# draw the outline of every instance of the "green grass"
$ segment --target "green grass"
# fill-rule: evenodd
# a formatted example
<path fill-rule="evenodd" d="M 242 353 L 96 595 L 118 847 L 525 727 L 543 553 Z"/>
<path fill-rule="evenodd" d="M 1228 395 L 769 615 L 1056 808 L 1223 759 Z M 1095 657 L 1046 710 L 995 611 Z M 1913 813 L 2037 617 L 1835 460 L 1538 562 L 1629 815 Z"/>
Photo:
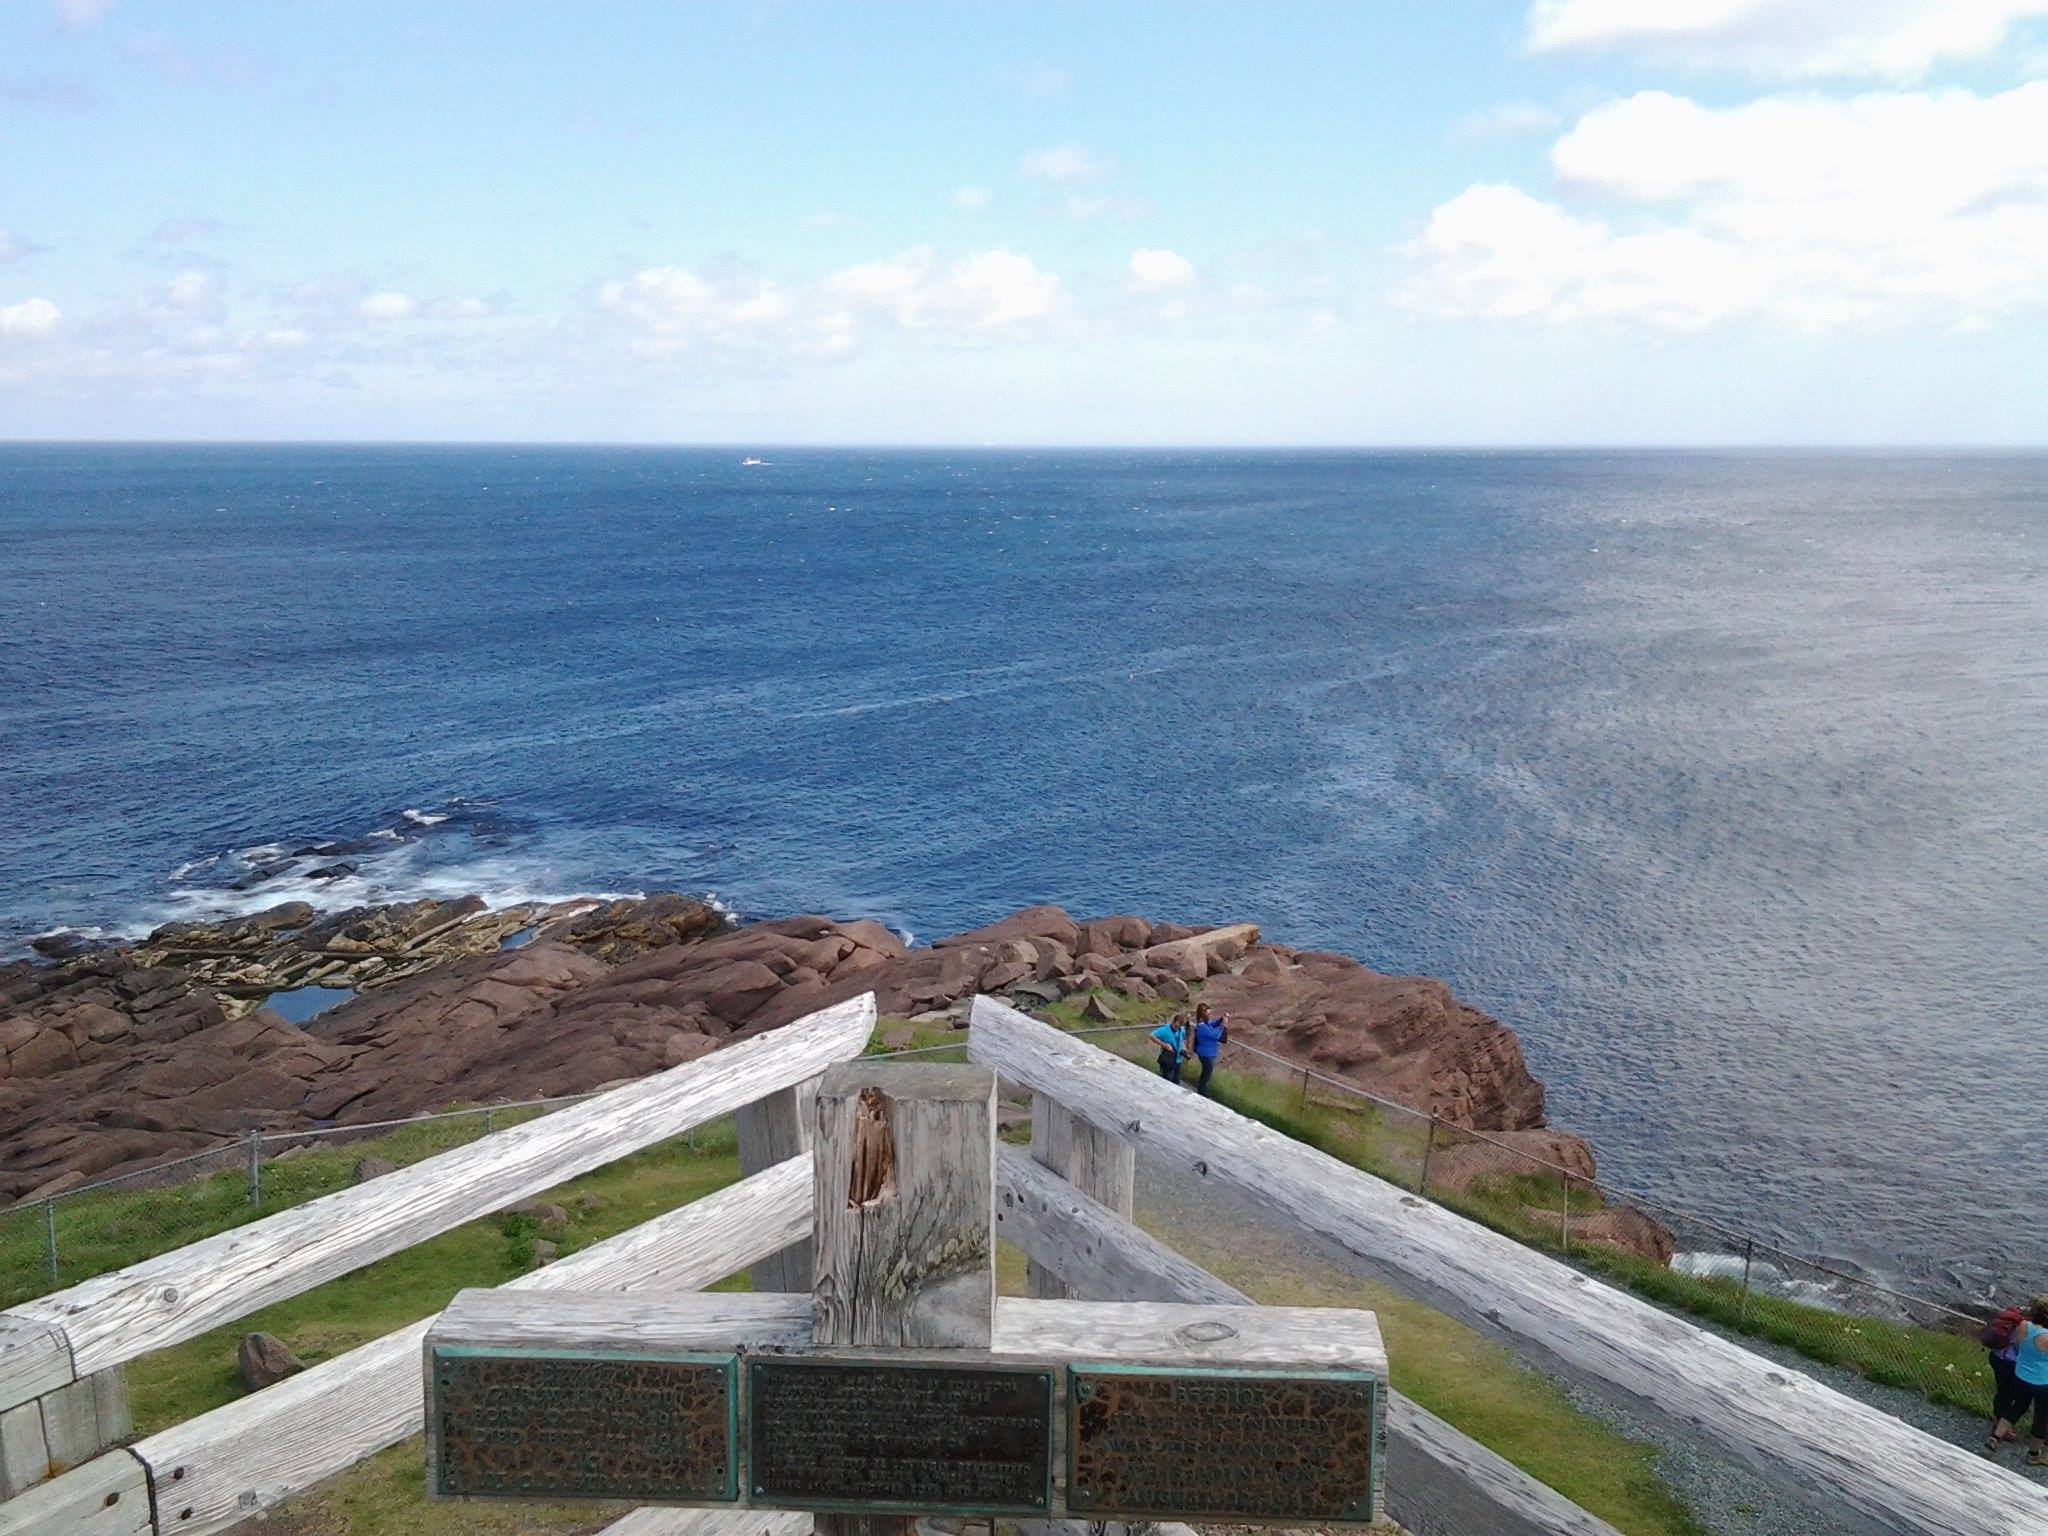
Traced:
<path fill-rule="evenodd" d="M 730 1122 L 702 1128 L 696 1149 L 681 1140 L 664 1143 L 558 1187 L 536 1199 L 563 1206 L 569 1217 L 566 1226 L 541 1228 L 529 1217 L 506 1214 L 475 1221 L 224 1327 L 130 1364 L 128 1376 L 138 1430 L 145 1435 L 243 1396 L 235 1364 L 236 1345 L 244 1332 L 263 1331 L 279 1336 L 308 1366 L 330 1358 L 437 1311 L 463 1287 L 498 1285 L 532 1268 L 532 1242 L 545 1237 L 566 1255 L 730 1184 L 740 1172 Z"/>
<path fill-rule="evenodd" d="M 61 1199 L 55 1203 L 60 1283 L 65 1287 L 349 1186 L 358 1161 L 372 1156 L 402 1166 L 473 1141 L 483 1133 L 482 1116 L 464 1116 L 398 1128 L 379 1138 L 328 1147 L 316 1142 L 288 1157 L 265 1156 L 260 1168 L 261 1205 L 249 1205 L 247 1172 L 236 1149 L 223 1154 L 233 1167 L 186 1182 L 158 1188 L 111 1190 Z M 9 1307 L 51 1290 L 43 1213 L 40 1208 L 0 1215 L 0 1307 Z M 493 1123 L 501 1129 L 536 1112 L 523 1111 L 498 1114 Z"/>
<path fill-rule="evenodd" d="M 1790 1348 L 1808 1357 L 1982 1416 L 1990 1412 L 1992 1383 L 1983 1351 L 1971 1337 L 1897 1321 L 1851 1316 L 1754 1290 L 1745 1298 L 1737 1281 L 1690 1275 L 1605 1246 L 1574 1242 L 1570 1260 L 1654 1301 L 1729 1330 Z M 1304 1095 L 1298 1084 L 1220 1069 L 1211 1087 L 1219 1102 L 1353 1166 L 1412 1189 L 1419 1183 L 1428 1135 L 1426 1121 L 1364 1102 L 1352 1107 L 1321 1091 Z M 1463 1193 L 1431 1188 L 1430 1198 L 1506 1235 L 1547 1252 L 1562 1253 L 1563 1185 L 1551 1174 L 1485 1176 Z M 1605 1203 L 1597 1193 L 1575 1183 L 1570 1195 L 1573 1216 L 1587 1216 Z M 1151 1046 L 1113 1037 L 1102 1042 L 1149 1067 Z"/>

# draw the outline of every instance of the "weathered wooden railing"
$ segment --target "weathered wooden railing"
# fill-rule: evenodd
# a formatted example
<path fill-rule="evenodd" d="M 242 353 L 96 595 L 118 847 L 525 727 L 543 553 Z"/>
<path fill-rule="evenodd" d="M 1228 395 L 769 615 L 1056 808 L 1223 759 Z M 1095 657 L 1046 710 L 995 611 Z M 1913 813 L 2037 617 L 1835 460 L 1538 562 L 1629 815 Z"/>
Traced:
<path fill-rule="evenodd" d="M 1337 1243 L 1398 1288 L 1600 1388 L 1661 1412 L 1679 1427 L 1748 1462 L 1778 1485 L 1807 1496 L 1834 1521 L 1854 1520 L 1874 1531 L 1929 1536 L 2044 1536 L 2048 1531 L 2048 1490 L 1490 1230 L 1207 1100 L 1183 1092 L 1152 1074 L 984 996 L 974 1003 L 969 1056 L 1053 1103 L 1076 1122 L 1181 1176 L 1248 1195 L 1268 1219 Z M 1122 1266 L 1103 1283 L 1133 1284 L 1132 1255 L 1097 1240 L 1092 1260 Z"/>
<path fill-rule="evenodd" d="M 1884 1532 L 2048 1534 L 2048 1498 L 2040 1489 L 1725 1341 L 995 1003 L 977 999 L 972 1054 L 1034 1095 L 1032 1154 L 1002 1148 L 996 1166 L 999 1231 L 1027 1254 L 1034 1295 L 1243 1304 L 1243 1295 L 1143 1233 L 1129 1221 L 1135 1156 L 1254 1195 L 1268 1216 L 1340 1243 L 1403 1289 L 1671 1417 L 1786 1483 Z M 801 1112 L 803 1086 L 831 1063 L 858 1054 L 872 1032 L 872 999 L 863 999 L 457 1151 L 0 1316 L 0 1403 L 15 1414 L 123 1362 L 206 1330 L 728 1112 L 739 1114 L 743 1181 L 510 1283 L 535 1289 L 695 1290 L 751 1265 L 758 1289 L 800 1290 L 815 1216 Z M 101 1455 L 0 1506 L 0 1536 L 209 1536 L 420 1430 L 419 1352 L 430 1318 L 215 1411 Z M 1389 1412 L 1388 1514 L 1419 1536 L 1612 1536 L 1608 1527 L 1397 1394 Z M 646 1509 L 615 1522 L 607 1536 L 799 1536 L 807 1517 L 739 1511 Z"/>
<path fill-rule="evenodd" d="M 0 1425 L 43 1425 L 51 1400 L 68 1406 L 80 1382 L 279 1301 L 728 1113 L 740 1116 L 742 1167 L 754 1177 L 512 1283 L 538 1287 L 702 1286 L 803 1243 L 811 1227 L 808 1171 L 796 1163 L 767 1167 L 767 1159 L 786 1142 L 802 1085 L 866 1048 L 874 1023 L 873 996 L 866 996 L 566 1110 L 0 1314 Z M 223 1528 L 419 1429 L 416 1359 L 424 1321 L 209 1414 L 86 1462 L 0 1504 L 0 1536 L 196 1536 Z"/>

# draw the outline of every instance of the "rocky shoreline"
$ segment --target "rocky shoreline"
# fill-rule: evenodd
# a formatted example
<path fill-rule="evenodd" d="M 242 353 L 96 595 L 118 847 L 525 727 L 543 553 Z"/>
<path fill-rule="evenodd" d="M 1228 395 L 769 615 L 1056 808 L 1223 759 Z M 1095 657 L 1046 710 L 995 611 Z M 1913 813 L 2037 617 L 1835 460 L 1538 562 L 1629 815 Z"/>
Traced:
<path fill-rule="evenodd" d="M 1090 992 L 1108 1014 L 1118 998 L 1178 1002 L 1199 995 L 1231 1016 L 1235 1037 L 1590 1178 L 1592 1148 L 1545 1125 L 1543 1086 L 1529 1073 L 1514 1032 L 1429 978 L 1380 975 L 1349 957 L 1267 943 L 1253 924 L 1198 927 L 1121 915 L 1079 922 L 1057 907 L 1031 907 L 991 925 L 912 950 L 878 922 L 809 915 L 737 925 L 713 905 L 665 892 L 645 898 L 486 910 L 481 899 L 403 903 L 322 917 L 300 902 L 217 924 L 170 924 L 136 943 L 66 953 L 62 941 L 45 943 L 46 958 L 0 966 L 0 1207 L 219 1144 L 225 1137 L 392 1119 L 462 1104 L 527 1100 L 579 1093 L 678 1064 L 870 989 L 885 1019 L 958 1022 L 974 993 L 999 993 L 1027 1010 Z M 1513 1168 L 1514 1155 L 1468 1141 L 1432 1173 L 1455 1186 Z M 1639 1217 L 1583 1235 L 1668 1261 L 1670 1237 Z M 293 1024 L 265 1002 L 304 987 L 332 988 L 346 1000 Z"/>

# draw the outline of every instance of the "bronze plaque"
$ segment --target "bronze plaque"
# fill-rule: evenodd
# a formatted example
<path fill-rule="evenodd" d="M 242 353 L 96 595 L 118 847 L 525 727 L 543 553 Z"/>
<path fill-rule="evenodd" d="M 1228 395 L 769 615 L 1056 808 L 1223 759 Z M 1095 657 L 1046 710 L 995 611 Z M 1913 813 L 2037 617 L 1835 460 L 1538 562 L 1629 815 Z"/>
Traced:
<path fill-rule="evenodd" d="M 889 1364 L 792 1357 L 748 1360 L 749 1484 L 754 1504 L 800 1510 L 1041 1516 L 1050 1513 L 1053 1369 L 909 1363 Z"/>
<path fill-rule="evenodd" d="M 642 1502 L 727 1503 L 736 1501 L 734 1357 L 730 1356 L 636 1356 L 447 1348 L 433 1353 L 433 1492 L 443 1496 L 573 1499 L 630 1499 Z"/>
<path fill-rule="evenodd" d="M 1378 1381 L 1370 1374 L 1350 1372 L 1298 1375 L 1246 1370 L 1172 1370 L 1108 1366 L 1076 1366 L 1069 1375 L 1069 1514 L 1094 1519 L 1134 1517 L 1234 1523 L 1366 1522 L 1375 1518 L 1379 1444 Z"/>

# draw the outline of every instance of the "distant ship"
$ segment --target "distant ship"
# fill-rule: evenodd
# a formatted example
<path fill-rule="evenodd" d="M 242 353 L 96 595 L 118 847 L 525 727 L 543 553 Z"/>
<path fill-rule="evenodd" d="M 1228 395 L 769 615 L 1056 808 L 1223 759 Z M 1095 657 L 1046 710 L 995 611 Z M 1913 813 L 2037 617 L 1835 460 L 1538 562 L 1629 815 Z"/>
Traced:
<path fill-rule="evenodd" d="M 742 460 L 743 467 L 753 467 L 764 466 L 769 462 L 760 458 L 750 456 Z"/>

